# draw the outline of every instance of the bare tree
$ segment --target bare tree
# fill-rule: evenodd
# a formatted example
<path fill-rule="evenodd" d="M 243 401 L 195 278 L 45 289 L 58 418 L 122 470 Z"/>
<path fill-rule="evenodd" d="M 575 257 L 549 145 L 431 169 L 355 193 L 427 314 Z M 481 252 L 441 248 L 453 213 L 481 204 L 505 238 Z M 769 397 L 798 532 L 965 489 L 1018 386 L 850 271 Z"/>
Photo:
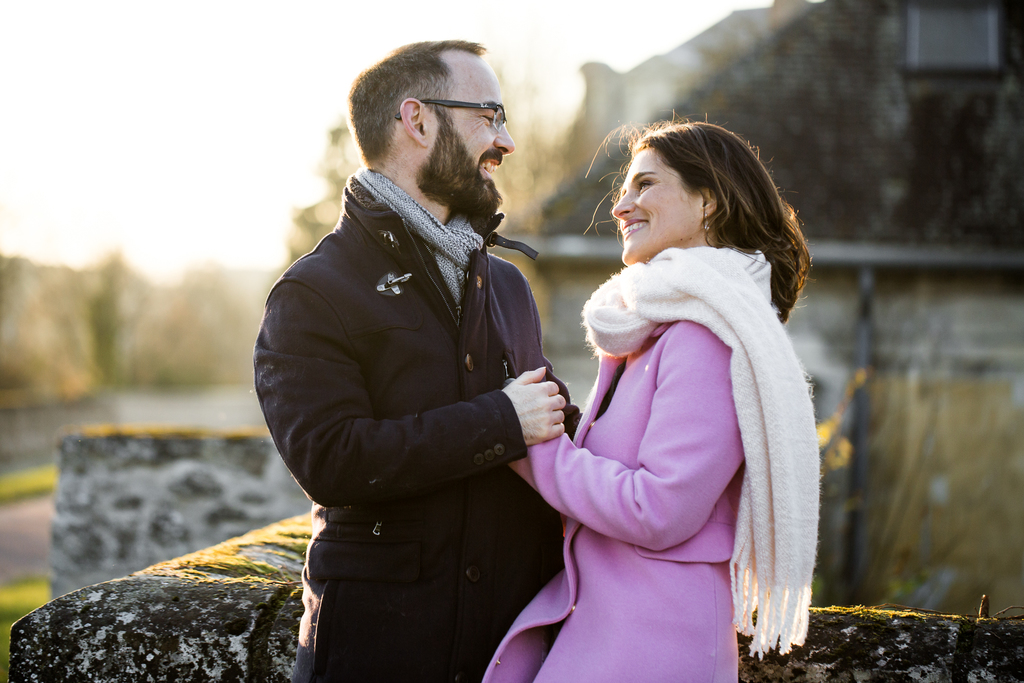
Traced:
<path fill-rule="evenodd" d="M 505 199 L 502 209 L 509 214 L 511 228 L 518 232 L 537 232 L 540 227 L 540 207 L 570 172 L 569 137 L 569 121 L 560 120 L 549 95 L 544 89 L 542 72 L 544 65 L 536 58 L 544 51 L 526 51 L 525 61 L 518 63 L 521 73 L 515 74 L 497 58 L 491 60 L 502 86 L 503 100 L 508 104 L 510 112 L 509 131 L 516 143 L 516 151 L 504 161 L 496 182 Z"/>
<path fill-rule="evenodd" d="M 320 165 L 320 173 L 329 185 L 329 190 L 325 197 L 316 203 L 293 211 L 292 228 L 288 236 L 289 262 L 292 262 L 312 249 L 320 239 L 334 228 L 339 217 L 341 200 L 347 178 L 360 166 L 358 151 L 348 128 L 346 118 L 343 114 L 336 126 L 329 131 L 329 142 Z"/>

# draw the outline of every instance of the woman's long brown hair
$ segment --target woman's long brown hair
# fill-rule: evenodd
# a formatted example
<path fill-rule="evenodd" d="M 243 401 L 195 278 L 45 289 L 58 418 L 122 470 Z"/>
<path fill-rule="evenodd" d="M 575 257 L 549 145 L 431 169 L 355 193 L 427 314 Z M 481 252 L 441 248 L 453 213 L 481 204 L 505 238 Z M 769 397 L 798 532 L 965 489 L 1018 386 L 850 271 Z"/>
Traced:
<path fill-rule="evenodd" d="M 708 190 L 716 200 L 717 208 L 708 218 L 707 241 L 712 247 L 730 247 L 746 252 L 761 251 L 771 265 L 771 295 L 781 321 L 786 322 L 805 282 L 810 264 L 810 255 L 795 211 L 780 195 L 768 171 L 753 148 L 739 136 L 717 125 L 700 122 L 675 121 L 654 124 L 636 133 L 630 145 L 632 157 L 646 148 L 655 151 L 663 162 L 675 171 L 690 191 Z"/>

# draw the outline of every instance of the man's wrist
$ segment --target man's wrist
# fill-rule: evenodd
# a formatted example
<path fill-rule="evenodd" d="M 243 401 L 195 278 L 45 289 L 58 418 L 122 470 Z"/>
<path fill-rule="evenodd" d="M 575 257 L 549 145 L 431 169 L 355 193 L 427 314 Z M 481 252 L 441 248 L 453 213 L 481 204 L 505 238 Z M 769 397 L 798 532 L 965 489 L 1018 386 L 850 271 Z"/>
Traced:
<path fill-rule="evenodd" d="M 501 462 L 506 463 L 523 458 L 528 454 L 521 424 L 514 406 L 511 400 L 503 390 L 496 390 L 484 395 L 492 399 L 495 403 L 500 415 L 503 434 L 504 452 Z"/>

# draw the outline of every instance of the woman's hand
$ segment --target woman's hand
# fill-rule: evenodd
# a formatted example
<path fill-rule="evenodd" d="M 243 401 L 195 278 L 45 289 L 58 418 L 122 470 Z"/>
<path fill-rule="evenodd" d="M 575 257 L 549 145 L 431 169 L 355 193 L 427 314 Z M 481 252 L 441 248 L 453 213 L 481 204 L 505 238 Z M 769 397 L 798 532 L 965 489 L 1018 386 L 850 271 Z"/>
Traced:
<path fill-rule="evenodd" d="M 518 416 L 527 446 L 543 442 L 557 437 L 564 433 L 564 414 L 562 410 L 565 406 L 565 400 L 558 392 L 558 386 L 553 382 L 544 380 L 546 368 L 525 372 L 506 386 L 503 390 L 512 402 Z"/>

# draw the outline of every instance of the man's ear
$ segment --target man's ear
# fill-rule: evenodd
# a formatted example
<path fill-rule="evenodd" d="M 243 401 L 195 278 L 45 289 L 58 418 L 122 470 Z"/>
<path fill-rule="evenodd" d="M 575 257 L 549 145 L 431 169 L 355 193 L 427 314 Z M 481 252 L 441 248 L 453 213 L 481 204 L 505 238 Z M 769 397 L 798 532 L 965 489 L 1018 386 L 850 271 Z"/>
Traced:
<path fill-rule="evenodd" d="M 429 149 L 432 142 L 432 122 L 427 122 L 427 108 L 418 100 L 414 98 L 407 98 L 400 104 L 400 112 L 404 133 L 417 144 L 425 149 Z"/>

